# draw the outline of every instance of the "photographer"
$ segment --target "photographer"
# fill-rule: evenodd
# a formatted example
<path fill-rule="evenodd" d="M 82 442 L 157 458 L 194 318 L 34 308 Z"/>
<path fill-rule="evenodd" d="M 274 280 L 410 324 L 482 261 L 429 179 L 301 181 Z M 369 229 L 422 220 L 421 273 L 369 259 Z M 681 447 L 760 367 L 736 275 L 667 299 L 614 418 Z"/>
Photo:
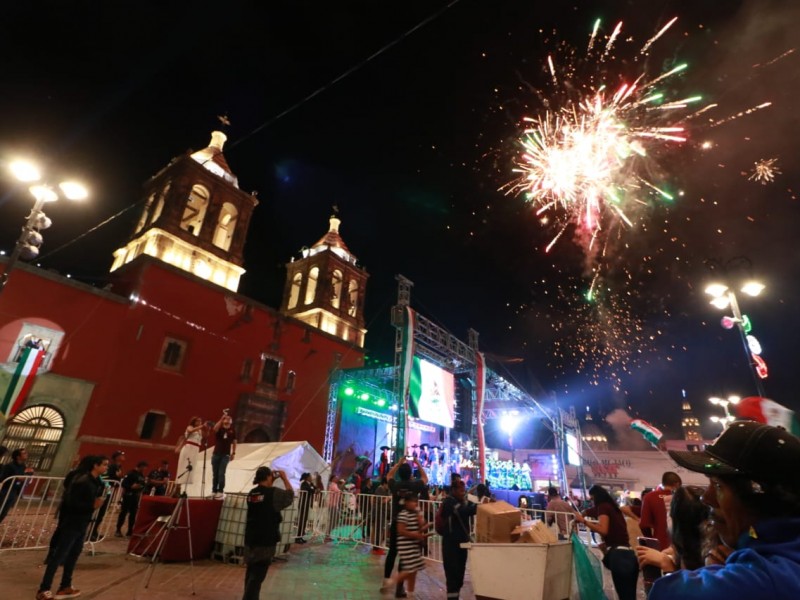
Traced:
<path fill-rule="evenodd" d="M 279 527 L 282 520 L 280 511 L 293 503 L 294 492 L 284 471 L 273 471 L 267 467 L 258 467 L 253 481 L 256 486 L 249 493 L 247 499 L 247 514 L 245 532 L 245 543 L 244 558 L 247 565 L 243 600 L 259 600 L 260 590 L 280 540 L 280 532 Z M 280 478 L 285 489 L 274 488 L 273 484 L 276 478 Z"/>

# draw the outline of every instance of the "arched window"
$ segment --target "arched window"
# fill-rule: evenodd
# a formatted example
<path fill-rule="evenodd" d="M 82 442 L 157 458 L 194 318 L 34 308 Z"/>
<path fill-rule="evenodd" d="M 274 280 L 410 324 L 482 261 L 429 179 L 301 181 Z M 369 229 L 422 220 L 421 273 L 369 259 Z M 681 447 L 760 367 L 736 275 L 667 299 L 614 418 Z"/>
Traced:
<path fill-rule="evenodd" d="M 290 296 L 288 301 L 287 308 L 290 309 L 296 307 L 299 300 L 301 286 L 302 284 L 302 273 L 298 272 L 293 275 L 292 282 L 290 292 Z"/>
<path fill-rule="evenodd" d="M 140 232 L 144 227 L 147 224 L 150 213 L 150 211 L 153 207 L 155 197 L 155 193 L 151 194 L 146 203 L 134 233 Z"/>
<path fill-rule="evenodd" d="M 27 466 L 33 467 L 35 471 L 45 472 L 51 469 L 64 429 L 64 419 L 62 413 L 49 405 L 37 405 L 24 409 L 19 413 L 8 423 L 2 444 L 9 449 L 9 457 L 12 450 L 19 448 L 26 448 L 28 452 Z"/>
<path fill-rule="evenodd" d="M 358 310 L 358 298 L 359 292 L 358 285 L 358 281 L 354 279 L 351 279 L 348 284 L 348 299 L 347 312 L 349 316 L 356 317 Z"/>
<path fill-rule="evenodd" d="M 163 189 L 158 195 L 158 199 L 155 207 L 153 211 L 152 216 L 150 223 L 152 224 L 156 222 L 160 216 L 163 210 L 165 199 L 169 191 L 171 183 L 168 182 Z"/>
<path fill-rule="evenodd" d="M 317 286 L 319 274 L 319 267 L 312 267 L 309 272 L 307 284 L 304 304 L 311 304 L 314 300 L 316 293 Z"/>
<path fill-rule="evenodd" d="M 207 209 L 210 195 L 207 189 L 199 184 L 195 184 L 192 188 L 184 209 L 180 224 L 180 228 L 187 231 L 196 236 L 199 235 Z"/>
<path fill-rule="evenodd" d="M 233 235 L 235 230 L 238 217 L 238 212 L 235 206 L 231 203 L 225 202 L 222 207 L 216 229 L 213 238 L 212 243 L 216 246 L 226 251 L 230 249 Z"/>
<path fill-rule="evenodd" d="M 343 275 L 341 270 L 337 269 L 333 271 L 331 281 L 331 306 L 338 309 L 341 305 L 342 288 L 343 280 Z"/>

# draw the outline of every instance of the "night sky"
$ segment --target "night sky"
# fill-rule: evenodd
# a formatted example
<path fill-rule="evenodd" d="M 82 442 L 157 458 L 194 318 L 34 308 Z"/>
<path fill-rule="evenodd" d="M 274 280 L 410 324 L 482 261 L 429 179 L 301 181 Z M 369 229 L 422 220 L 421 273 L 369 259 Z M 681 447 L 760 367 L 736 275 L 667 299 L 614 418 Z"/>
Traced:
<path fill-rule="evenodd" d="M 800 6 L 789 0 L 666 2 L 436 2 L 409 3 L 229 2 L 199 13 L 193 3 L 77 3 L 17 3 L 4 9 L 0 87 L 0 162 L 22 154 L 40 159 L 53 182 L 63 175 L 78 175 L 92 188 L 92 198 L 81 206 L 60 202 L 47 209 L 55 224 L 45 234 L 41 265 L 101 286 L 115 250 L 136 224 L 136 207 L 71 244 L 104 220 L 139 201 L 142 184 L 177 155 L 205 147 L 221 113 L 231 118 L 225 155 L 243 190 L 258 192 L 259 203 L 250 228 L 241 293 L 277 308 L 285 275 L 284 264 L 324 234 L 334 204 L 339 210 L 343 240 L 371 274 L 367 290 L 367 348 L 371 359 L 392 362 L 393 334 L 388 313 L 396 298 L 396 273 L 413 280 L 412 306 L 462 339 L 474 327 L 496 370 L 542 400 L 556 396 L 561 405 L 588 406 L 597 417 L 621 407 L 664 428 L 669 438 L 678 436 L 682 389 L 696 408 L 708 437 L 719 431 L 709 420 L 709 395 L 756 394 L 738 334 L 720 328 L 721 311 L 709 306 L 703 290 L 711 276 L 705 261 L 745 256 L 767 288 L 761 298 L 739 298 L 763 346 L 770 373 L 765 385 L 768 397 L 800 411 L 794 380 L 800 262 L 797 240 L 800 181 L 800 124 L 796 106 L 800 81 Z M 523 118 L 541 112 L 551 89 L 545 58 L 561 43 L 583 52 L 597 17 L 605 40 L 620 19 L 625 24 L 607 68 L 622 77 L 643 67 L 655 75 L 684 60 L 690 67 L 666 86 L 675 98 L 699 94 L 718 107 L 687 123 L 689 142 L 659 152 L 649 175 L 668 188 L 675 200 L 644 205 L 634 226 L 613 228 L 594 302 L 584 299 L 593 275 L 572 229 L 547 254 L 544 249 L 558 231 L 520 197 L 499 190 L 513 179 Z M 0 179 L 0 247 L 9 251 L 31 203 L 6 177 Z M 767 184 L 749 180 L 756 162 L 775 158 L 780 172 Z M 643 43 L 676 14 L 680 20 L 653 46 L 645 64 L 636 54 Z M 722 121 L 766 101 L 772 106 L 727 122 Z"/>

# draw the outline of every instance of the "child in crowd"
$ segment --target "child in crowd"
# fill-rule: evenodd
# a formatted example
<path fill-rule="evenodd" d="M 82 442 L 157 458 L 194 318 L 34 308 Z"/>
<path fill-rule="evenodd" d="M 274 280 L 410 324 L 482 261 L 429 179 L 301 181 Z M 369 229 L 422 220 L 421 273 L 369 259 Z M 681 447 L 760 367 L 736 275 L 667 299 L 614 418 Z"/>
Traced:
<path fill-rule="evenodd" d="M 417 572 L 424 569 L 424 561 L 422 555 L 422 545 L 431 534 L 422 514 L 418 509 L 418 496 L 414 493 L 408 493 L 404 498 L 403 506 L 397 518 L 397 543 L 399 559 L 399 573 L 397 583 L 406 582 L 407 597 L 414 598 L 415 583 Z"/>

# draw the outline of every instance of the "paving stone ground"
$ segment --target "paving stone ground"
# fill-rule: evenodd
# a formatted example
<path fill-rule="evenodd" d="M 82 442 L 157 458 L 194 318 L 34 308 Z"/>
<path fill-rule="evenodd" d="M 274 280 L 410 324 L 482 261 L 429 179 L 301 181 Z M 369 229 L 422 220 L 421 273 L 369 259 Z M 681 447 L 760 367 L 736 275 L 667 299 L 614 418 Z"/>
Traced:
<path fill-rule="evenodd" d="M 82 591 L 81 598 L 103 600 L 240 600 L 243 589 L 244 567 L 208 560 L 196 561 L 193 567 L 188 563 L 158 563 L 152 568 L 149 563 L 126 554 L 127 541 L 112 539 L 97 544 L 94 557 L 87 552 L 81 555 L 73 579 L 73 585 Z M 313 540 L 304 545 L 293 545 L 285 560 L 277 560 L 271 567 L 262 590 L 261 599 L 350 600 L 392 598 L 394 594 L 380 594 L 379 589 L 382 579 L 384 556 L 372 554 L 366 546 Z M 43 550 L 15 550 L 0 552 L 0 596 L 3 600 L 34 599 L 42 573 Z M 440 563 L 428 562 L 428 567 L 417 577 L 417 599 L 436 600 L 446 598 L 443 571 Z M 475 600 L 467 571 L 467 580 L 461 596 L 463 600 Z M 60 570 L 54 583 L 59 584 Z M 144 586 L 149 575 L 149 585 Z"/>

